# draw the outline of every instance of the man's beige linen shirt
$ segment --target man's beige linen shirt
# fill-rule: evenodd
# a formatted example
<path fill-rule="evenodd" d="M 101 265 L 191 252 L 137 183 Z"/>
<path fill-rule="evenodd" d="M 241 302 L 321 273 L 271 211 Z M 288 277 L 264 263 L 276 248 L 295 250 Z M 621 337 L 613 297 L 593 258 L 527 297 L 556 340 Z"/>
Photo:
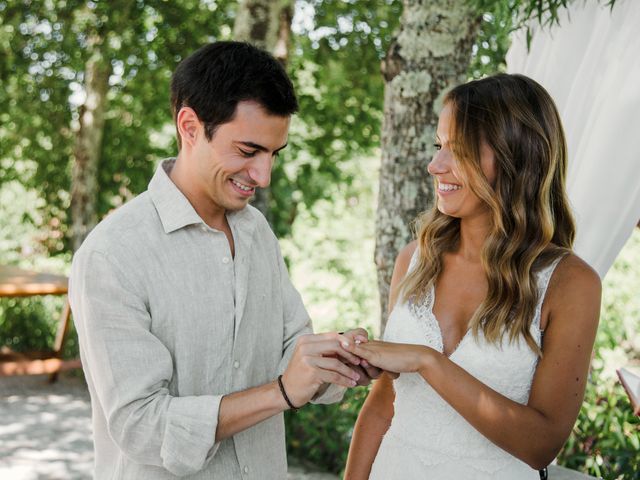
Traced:
<path fill-rule="evenodd" d="M 310 320 L 299 295 L 290 281 L 275 237 L 261 214 L 251 206 L 227 215 L 236 246 L 234 259 L 224 233 L 208 227 L 167 175 L 174 163 L 169 159 L 158 168 L 146 191 L 113 213 L 94 229 L 74 257 L 70 285 L 70 299 L 80 342 L 82 360 L 92 399 L 96 479 L 161 480 L 179 477 L 193 479 L 286 479 L 283 415 L 276 415 L 220 443 L 214 443 L 221 396 L 270 382 L 287 366 L 297 336 L 312 332 Z M 330 388 L 321 400 L 336 401 L 341 392 Z"/>

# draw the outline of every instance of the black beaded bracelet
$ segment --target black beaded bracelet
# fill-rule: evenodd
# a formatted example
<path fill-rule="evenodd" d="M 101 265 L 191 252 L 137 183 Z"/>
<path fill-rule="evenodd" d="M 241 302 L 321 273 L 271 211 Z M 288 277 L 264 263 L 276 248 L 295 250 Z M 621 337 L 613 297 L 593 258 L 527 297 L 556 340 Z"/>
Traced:
<path fill-rule="evenodd" d="M 277 379 L 280 390 L 286 402 L 292 411 L 296 412 L 298 409 L 292 403 L 288 397 L 284 388 L 284 386 L 282 380 L 283 375 L 279 375 Z"/>

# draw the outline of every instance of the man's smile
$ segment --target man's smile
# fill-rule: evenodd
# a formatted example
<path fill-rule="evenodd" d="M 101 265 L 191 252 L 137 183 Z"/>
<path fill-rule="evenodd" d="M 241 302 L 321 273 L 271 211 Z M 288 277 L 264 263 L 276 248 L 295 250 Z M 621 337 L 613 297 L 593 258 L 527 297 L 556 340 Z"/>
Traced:
<path fill-rule="evenodd" d="M 238 181 L 234 179 L 230 179 L 230 182 L 235 190 L 239 193 L 245 196 L 250 196 L 254 194 L 255 192 L 255 187 L 247 185 Z"/>

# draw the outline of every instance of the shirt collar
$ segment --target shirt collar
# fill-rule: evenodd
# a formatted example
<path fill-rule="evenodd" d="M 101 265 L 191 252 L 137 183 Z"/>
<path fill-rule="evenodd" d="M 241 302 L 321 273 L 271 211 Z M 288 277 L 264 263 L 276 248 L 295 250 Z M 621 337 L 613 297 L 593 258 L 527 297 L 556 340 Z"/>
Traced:
<path fill-rule="evenodd" d="M 175 158 L 171 158 L 162 161 L 158 166 L 154 175 L 149 183 L 148 190 L 166 234 L 187 226 L 197 224 L 206 225 L 188 200 L 172 181 L 169 175 L 175 163 Z M 237 228 L 244 234 L 250 234 L 254 227 L 253 217 L 250 211 L 251 207 L 247 206 L 241 210 L 233 212 L 227 212 L 227 219 L 232 226 Z"/>

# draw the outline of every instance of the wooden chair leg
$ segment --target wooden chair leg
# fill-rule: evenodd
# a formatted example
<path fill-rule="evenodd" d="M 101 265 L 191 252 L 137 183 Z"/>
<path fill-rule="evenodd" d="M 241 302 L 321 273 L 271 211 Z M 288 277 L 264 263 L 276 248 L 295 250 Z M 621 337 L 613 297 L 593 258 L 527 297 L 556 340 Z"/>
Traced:
<path fill-rule="evenodd" d="M 59 322 L 53 352 L 60 359 L 70 325 L 71 307 L 68 298 L 65 298 L 65 302 Z M 58 377 L 58 371 L 57 371 L 50 374 L 49 378 L 49 382 L 52 383 L 56 381 Z"/>

